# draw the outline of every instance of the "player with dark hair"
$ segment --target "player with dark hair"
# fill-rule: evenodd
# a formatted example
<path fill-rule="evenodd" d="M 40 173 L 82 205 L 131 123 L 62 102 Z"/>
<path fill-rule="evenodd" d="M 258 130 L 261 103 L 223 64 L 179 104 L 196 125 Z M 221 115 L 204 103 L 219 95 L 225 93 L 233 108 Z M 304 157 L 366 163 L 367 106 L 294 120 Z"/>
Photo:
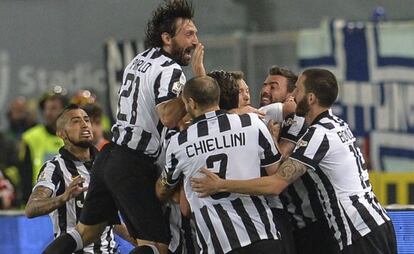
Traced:
<path fill-rule="evenodd" d="M 55 156 L 44 164 L 41 170 L 36 184 L 25 209 L 26 216 L 32 218 L 46 214 L 50 215 L 53 225 L 53 230 L 56 237 L 64 234 L 74 228 L 79 218 L 83 204 L 85 192 L 89 183 L 89 178 L 91 167 L 97 151 L 92 145 L 93 136 L 89 117 L 79 106 L 72 104 L 63 110 L 57 119 L 57 134 L 64 142 L 64 146 L 59 150 L 59 154 Z M 117 246 L 114 240 L 113 230 L 113 226 L 107 226 L 98 240 L 82 249 L 82 253 L 116 253 Z"/>
<path fill-rule="evenodd" d="M 282 253 L 279 238 L 279 234 L 273 222 L 273 216 L 263 196 L 254 196 L 233 194 L 224 192 L 205 198 L 199 198 L 190 186 L 190 178 L 197 176 L 199 167 L 206 165 L 210 171 L 226 179 L 250 179 L 260 176 L 260 166 L 266 167 L 266 170 L 272 171 L 280 156 L 266 127 L 256 114 L 229 114 L 219 109 L 220 87 L 213 78 L 206 76 L 190 79 L 185 85 L 182 97 L 188 112 L 193 119 L 193 124 L 187 129 L 172 137 L 167 150 L 166 165 L 161 178 L 157 182 L 156 188 L 157 196 L 161 199 L 167 198 L 173 191 L 182 177 L 184 177 L 184 187 L 186 196 L 189 201 L 196 226 L 197 238 L 202 253 Z"/>
<path fill-rule="evenodd" d="M 281 164 L 274 175 L 245 181 L 225 180 L 218 177 L 206 169 L 201 169 L 208 177 L 193 179 L 192 188 L 203 196 L 225 191 L 249 194 L 278 194 L 289 185 L 307 173 L 307 180 L 313 190 L 309 195 L 310 202 L 318 202 L 322 208 L 322 212 L 329 227 L 330 234 L 325 234 L 324 244 L 334 247 L 328 253 L 341 253 L 345 254 L 358 253 L 368 254 L 397 253 L 395 234 L 391 220 L 384 208 L 379 203 L 372 189 L 364 160 L 359 148 L 355 144 L 356 140 L 347 123 L 332 114 L 329 109 L 336 100 L 338 93 L 338 86 L 335 76 L 327 70 L 321 69 L 309 69 L 304 71 L 297 81 L 297 89 L 295 98 L 298 103 L 296 114 L 304 117 L 309 127 L 303 137 L 299 140 L 291 157 Z"/>
<path fill-rule="evenodd" d="M 198 42 L 197 30 L 193 21 L 193 14 L 192 5 L 185 0 L 165 1 L 154 12 L 148 24 L 146 34 L 146 44 L 149 48 L 135 57 L 125 69 L 123 76 L 123 82 L 120 88 L 116 123 L 112 126 L 113 142 L 113 147 L 102 152 L 95 161 L 91 182 L 80 221 L 75 230 L 71 232 L 72 237 L 58 239 L 48 247 L 45 253 L 71 253 L 92 241 L 101 231 L 103 227 L 117 218 L 118 210 L 122 216 L 131 236 L 137 240 L 139 246 L 130 253 L 156 253 L 167 254 L 170 239 L 166 223 L 162 218 L 161 203 L 156 197 L 154 188 L 158 173 L 155 163 L 161 151 L 167 128 L 175 128 L 185 113 L 184 105 L 179 95 L 186 79 L 181 66 L 189 64 L 194 50 L 196 54 L 203 51 L 203 46 Z"/>

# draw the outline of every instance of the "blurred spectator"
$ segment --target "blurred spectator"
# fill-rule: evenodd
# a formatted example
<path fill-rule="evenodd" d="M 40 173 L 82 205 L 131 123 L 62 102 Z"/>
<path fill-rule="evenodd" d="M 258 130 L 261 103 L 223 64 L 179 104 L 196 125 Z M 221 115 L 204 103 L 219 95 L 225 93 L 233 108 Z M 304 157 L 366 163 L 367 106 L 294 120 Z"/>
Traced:
<path fill-rule="evenodd" d="M 9 105 L 7 113 L 7 119 L 9 123 L 9 127 L 7 131 L 7 136 L 14 140 L 19 141 L 23 132 L 32 127 L 36 124 L 35 118 L 35 113 L 30 109 L 29 104 L 25 97 L 19 96 L 12 100 Z"/>
<path fill-rule="evenodd" d="M 109 142 L 104 136 L 104 132 L 102 124 L 102 120 L 103 112 L 101 108 L 98 104 L 94 103 L 90 103 L 82 106 L 82 108 L 88 115 L 90 119 L 92 125 L 93 139 L 93 143 L 96 148 L 100 151 L 105 144 L 109 143 Z"/>
<path fill-rule="evenodd" d="M 43 123 L 38 124 L 24 132 L 22 136 L 22 144 L 20 152 L 21 164 L 22 164 L 20 170 L 22 190 L 22 198 L 24 203 L 26 203 L 30 195 L 32 187 L 36 182 L 39 171 L 44 162 L 50 159 L 55 155 L 58 154 L 59 148 L 63 146 L 63 142 L 60 138 L 56 136 L 56 129 L 55 122 L 57 117 L 68 102 L 68 99 L 61 93 L 52 92 L 44 95 L 40 100 L 39 105 L 43 118 Z"/>
<path fill-rule="evenodd" d="M 83 105 L 90 104 L 99 104 L 98 99 L 95 93 L 94 93 L 89 90 L 78 90 L 71 99 L 70 102 L 74 104 L 76 104 L 82 107 Z M 102 129 L 106 136 L 110 131 L 111 125 L 109 117 L 107 117 L 100 108 L 101 112 L 100 121 Z"/>
<path fill-rule="evenodd" d="M 16 165 L 18 165 L 17 148 L 15 145 L 14 141 L 9 138 L 4 134 L 0 133 L 0 190 L 0 209 L 6 209 L 18 205 L 17 200 L 14 198 L 18 195 L 15 191 L 19 185 L 20 178 L 17 170 Z"/>

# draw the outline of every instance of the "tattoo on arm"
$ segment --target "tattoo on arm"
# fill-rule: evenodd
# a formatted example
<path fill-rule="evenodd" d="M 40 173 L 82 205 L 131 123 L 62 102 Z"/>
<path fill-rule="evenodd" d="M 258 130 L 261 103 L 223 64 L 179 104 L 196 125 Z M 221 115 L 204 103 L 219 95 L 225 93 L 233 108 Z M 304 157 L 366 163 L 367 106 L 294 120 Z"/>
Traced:
<path fill-rule="evenodd" d="M 307 169 L 305 165 L 295 160 L 293 160 L 289 158 L 284 162 L 282 164 L 279 168 L 276 173 L 276 175 L 288 182 L 289 184 L 293 182 L 305 173 Z"/>
<path fill-rule="evenodd" d="M 61 196 L 57 197 L 51 197 L 53 191 L 47 187 L 39 186 L 33 192 L 30 197 L 26 207 L 26 215 L 30 218 L 42 215 L 47 214 L 60 207 L 65 203 Z"/>

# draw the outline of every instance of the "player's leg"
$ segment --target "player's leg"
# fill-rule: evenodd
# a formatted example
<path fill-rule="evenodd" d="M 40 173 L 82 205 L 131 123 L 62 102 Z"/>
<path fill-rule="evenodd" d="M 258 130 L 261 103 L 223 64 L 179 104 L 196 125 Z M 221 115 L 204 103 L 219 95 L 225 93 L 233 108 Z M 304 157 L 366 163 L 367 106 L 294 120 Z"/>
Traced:
<path fill-rule="evenodd" d="M 123 147 L 118 146 L 113 150 L 113 155 L 116 159 L 112 161 L 105 171 L 105 182 L 114 197 L 120 212 L 131 236 L 137 239 L 138 244 L 144 244 L 148 246 L 155 246 L 161 254 L 168 253 L 168 248 L 169 238 L 167 225 L 163 217 L 160 203 L 155 194 L 155 184 L 157 177 L 157 170 L 152 160 L 138 154 L 133 150 Z"/>

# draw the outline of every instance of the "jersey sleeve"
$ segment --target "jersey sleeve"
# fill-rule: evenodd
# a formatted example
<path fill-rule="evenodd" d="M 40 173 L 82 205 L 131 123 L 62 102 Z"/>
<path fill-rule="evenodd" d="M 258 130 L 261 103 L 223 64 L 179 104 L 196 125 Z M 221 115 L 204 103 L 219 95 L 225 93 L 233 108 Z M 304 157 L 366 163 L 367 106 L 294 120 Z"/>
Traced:
<path fill-rule="evenodd" d="M 258 127 L 258 135 L 259 153 L 261 161 L 261 166 L 263 167 L 268 166 L 277 162 L 281 160 L 281 155 L 277 149 L 275 145 L 272 137 L 269 131 L 264 123 L 260 120 L 256 114 L 249 114 Z"/>
<path fill-rule="evenodd" d="M 320 161 L 324 158 L 329 150 L 329 141 L 326 134 L 314 127 L 310 127 L 300 140 L 297 143 L 296 147 L 290 157 L 290 158 L 298 161 L 304 164 L 314 170 L 318 170 Z"/>
<path fill-rule="evenodd" d="M 181 164 L 178 157 L 177 159 L 177 150 L 178 152 L 177 145 L 177 136 L 179 135 L 174 135 L 171 139 L 166 151 L 166 163 L 164 169 L 162 173 L 162 177 L 169 186 L 172 187 L 176 186 L 177 184 L 180 180 L 182 173 L 181 167 L 182 161 Z"/>
<path fill-rule="evenodd" d="M 185 76 L 183 72 L 180 68 L 174 68 L 172 65 L 171 67 L 163 69 L 160 73 L 155 80 L 154 88 L 155 96 L 155 104 L 157 105 L 161 103 L 177 97 L 180 93 L 184 85 L 186 80 Z"/>
<path fill-rule="evenodd" d="M 307 128 L 306 129 L 305 119 L 294 114 L 289 114 L 285 119 L 282 124 L 282 127 L 280 137 L 282 139 L 284 139 L 296 144 L 300 138 L 305 133 Z"/>
<path fill-rule="evenodd" d="M 57 170 L 55 164 L 54 164 L 49 161 L 42 166 L 38 176 L 37 182 L 33 188 L 33 190 L 37 187 L 42 186 L 50 189 L 54 191 L 58 188 L 58 184 L 59 182 L 56 176 L 54 175 L 56 175 L 55 171 Z"/>
<path fill-rule="evenodd" d="M 273 103 L 268 105 L 267 105 L 260 108 L 259 110 L 263 111 L 265 114 L 265 122 L 266 124 L 271 120 L 276 123 L 281 123 L 283 120 L 283 103 Z"/>

